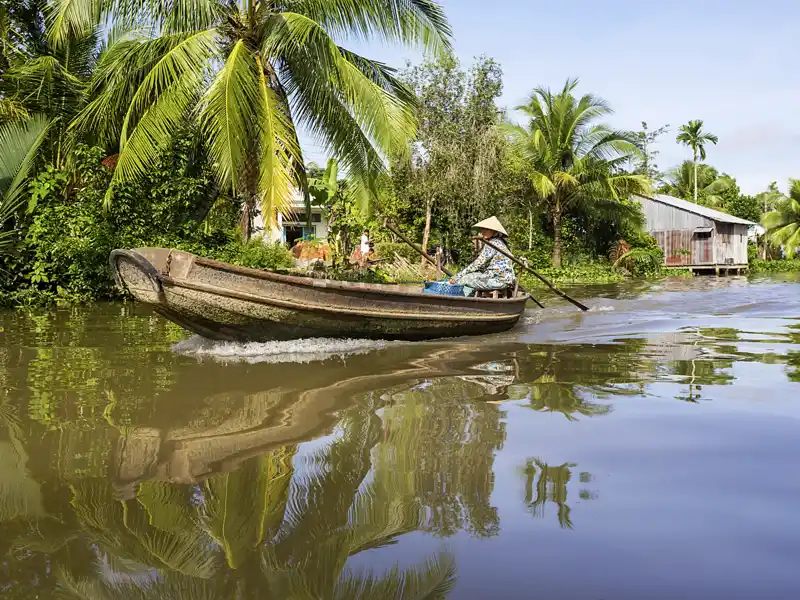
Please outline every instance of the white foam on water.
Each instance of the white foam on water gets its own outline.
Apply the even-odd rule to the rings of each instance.
[[[589,312],[606,312],[615,311],[615,307],[608,305],[595,305],[597,306],[593,306],[589,307]]]
[[[197,335],[173,345],[173,352],[201,359],[206,357],[226,362],[269,363],[282,363],[289,362],[306,363],[325,360],[331,358],[366,354],[393,345],[403,343],[378,340],[319,338],[308,338],[285,341],[255,342],[230,342],[212,341]]]

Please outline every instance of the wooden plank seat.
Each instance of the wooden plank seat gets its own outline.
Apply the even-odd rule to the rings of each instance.
[[[496,290],[478,290],[476,293],[476,297],[483,298],[513,298],[513,287],[508,287]]]
[[[492,298],[496,299],[501,298],[512,298],[516,297],[519,289],[521,275],[521,271],[517,272],[515,283],[513,286],[510,286],[496,290],[478,290],[476,293],[476,297],[483,298]]]

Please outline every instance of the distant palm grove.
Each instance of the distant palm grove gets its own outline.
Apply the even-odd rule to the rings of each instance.
[[[462,264],[472,259],[470,224],[494,213],[506,224],[514,251],[552,274],[591,280],[593,271],[638,276],[658,272],[662,258],[653,238],[646,234],[636,195],[666,193],[762,224],[767,232],[751,253],[762,258],[793,258],[800,245],[800,181],[790,180],[786,189],[774,182],[758,196],[742,195],[734,178],[705,163],[719,139],[698,119],[670,131],[669,126],[619,132],[604,122],[613,110],[604,99],[580,91],[574,78],[555,88],[537,87],[516,108],[515,119],[497,105],[503,89],[501,65],[483,56],[465,70],[453,56],[451,27],[438,0],[171,0],[0,0],[0,301],[7,304],[111,298],[117,294],[106,266],[113,247],[170,246],[250,267],[293,268],[288,248],[263,241],[260,228],[293,211],[293,198],[326,210],[330,224],[327,241],[333,255],[330,277],[398,280],[401,269],[389,266],[366,273],[350,272],[346,253],[363,228],[372,230],[379,254],[407,265],[418,260],[380,225],[388,218],[427,250],[438,248],[449,263]],[[428,59],[400,70],[352,52],[341,44],[354,39],[421,49]],[[668,136],[687,148],[687,161],[664,172],[658,168],[655,142]],[[331,159],[324,168],[307,161],[299,131],[309,134]]]

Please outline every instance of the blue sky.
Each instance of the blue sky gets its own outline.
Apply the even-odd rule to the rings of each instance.
[[[576,0],[566,3],[531,0],[441,0],[454,30],[456,55],[467,66],[481,53],[498,60],[504,71],[504,94],[500,103],[509,108],[522,103],[535,86],[561,87],[568,76],[580,78],[579,93],[591,92],[607,100],[616,112],[608,121],[615,127],[638,129],[644,119],[652,129],[669,123],[670,131],[659,143],[658,166],[664,170],[691,156],[689,151],[674,143],[677,127],[691,119],[704,119],[706,129],[720,136],[719,144],[708,149],[708,163],[735,176],[744,193],[758,193],[775,180],[784,191],[789,177],[800,177],[800,121],[795,117],[800,104],[800,2],[785,0],[738,1],[734,0],[674,0],[667,2],[640,0]],[[407,59],[417,61],[421,56],[413,50],[374,43],[347,44],[356,52],[401,68]],[[313,144],[304,144],[311,158],[318,160],[319,153]]]

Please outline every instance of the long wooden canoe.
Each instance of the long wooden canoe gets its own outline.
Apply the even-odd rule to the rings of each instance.
[[[266,341],[318,337],[417,340],[501,332],[513,327],[523,313],[528,296],[520,293],[514,298],[468,298],[423,294],[419,286],[377,285],[292,276],[236,266],[196,256],[186,252],[162,248],[117,249],[111,252],[110,263],[118,285],[129,292],[139,301],[153,306],[158,313],[188,330],[210,339],[232,341]]]

